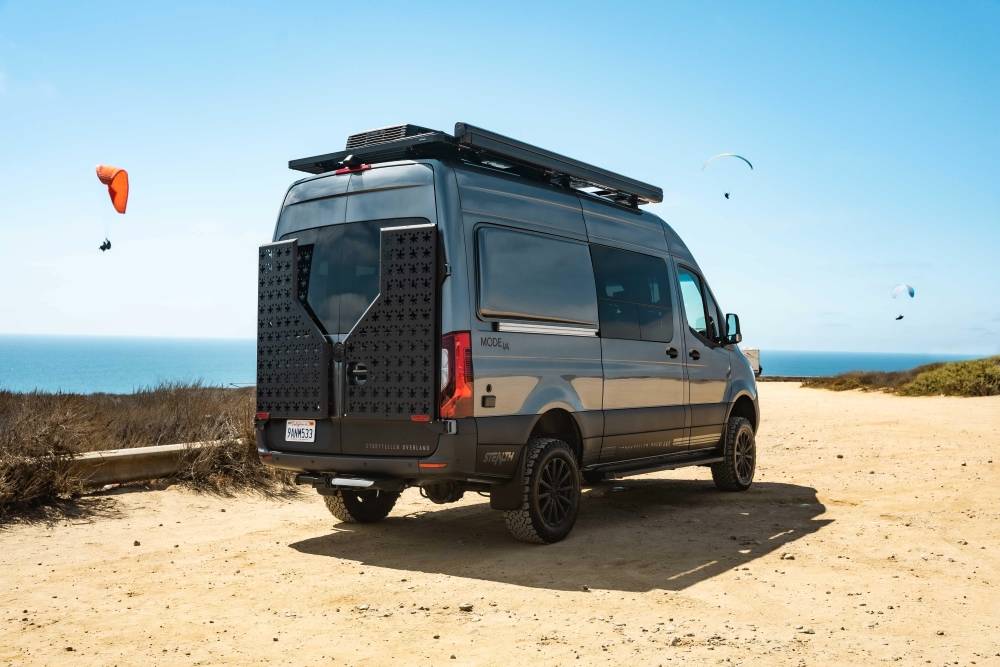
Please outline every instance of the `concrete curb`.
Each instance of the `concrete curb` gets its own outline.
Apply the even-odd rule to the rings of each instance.
[[[98,486],[109,484],[149,480],[172,476],[176,473],[185,452],[220,446],[224,441],[206,441],[89,452],[78,455],[73,459],[72,470],[87,486]]]

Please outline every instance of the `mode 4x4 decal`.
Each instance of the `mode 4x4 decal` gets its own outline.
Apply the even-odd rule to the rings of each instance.
[[[506,351],[510,349],[508,344],[502,337],[494,336],[480,336],[480,343],[481,347],[487,347],[501,349]]]

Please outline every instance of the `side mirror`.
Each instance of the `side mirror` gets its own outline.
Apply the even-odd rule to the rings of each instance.
[[[739,344],[742,340],[742,336],[740,326],[739,316],[733,313],[726,314],[726,334],[725,338],[726,344]]]

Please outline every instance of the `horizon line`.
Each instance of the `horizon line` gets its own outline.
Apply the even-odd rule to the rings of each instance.
[[[92,334],[70,333],[42,333],[0,332],[0,337],[48,338],[96,338],[191,341],[230,341],[251,342],[257,339],[253,336],[248,337],[236,336],[162,336],[143,334]],[[758,347],[745,347],[741,345],[741,349],[756,349],[768,352],[781,352],[823,354],[856,354],[938,356],[977,357],[989,357],[999,355],[1000,351],[986,352],[901,351],[843,350],[797,349]]]

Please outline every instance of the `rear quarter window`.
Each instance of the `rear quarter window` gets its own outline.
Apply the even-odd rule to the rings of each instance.
[[[595,286],[588,245],[543,235],[496,227],[481,227],[477,234],[477,254],[480,315],[487,318],[530,320],[593,326],[597,325],[597,303]]]

